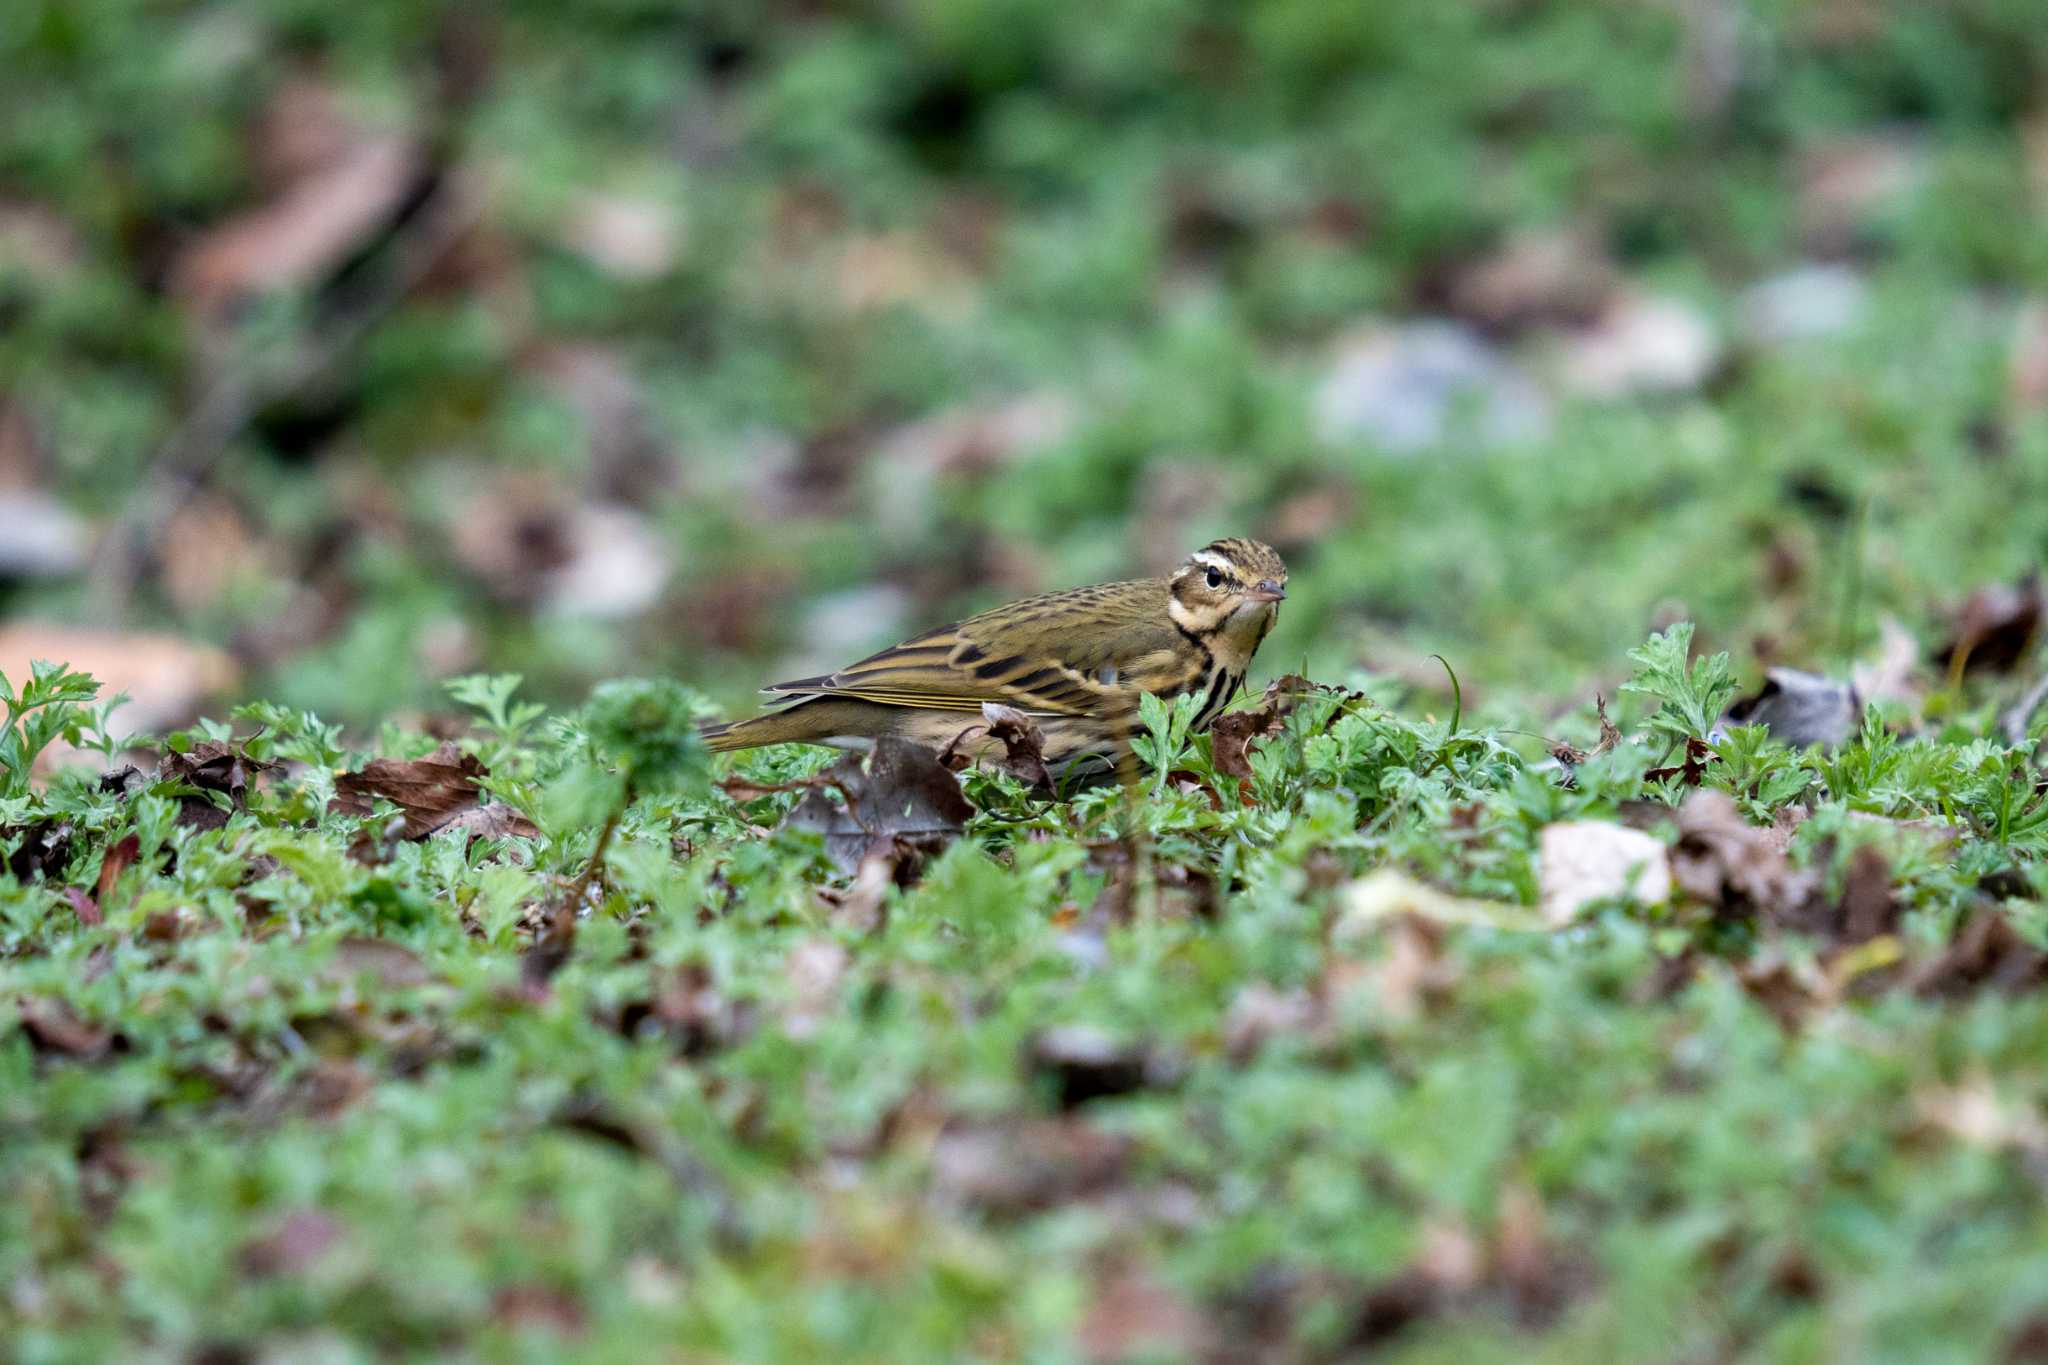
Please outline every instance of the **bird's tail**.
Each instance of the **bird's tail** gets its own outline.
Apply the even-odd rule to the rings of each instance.
[[[839,699],[812,698],[746,719],[700,727],[700,735],[712,751],[719,752],[790,742],[824,743],[839,735],[863,733],[857,726],[861,705]]]

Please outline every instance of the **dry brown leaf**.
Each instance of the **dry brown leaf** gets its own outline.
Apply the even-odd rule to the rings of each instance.
[[[938,1137],[931,1151],[932,1188],[940,1195],[1001,1218],[1042,1211],[1108,1192],[1124,1181],[1134,1145],[1128,1136],[1099,1129],[1079,1118],[1014,1117],[998,1121],[949,1124]]]
[[[121,874],[136,862],[140,851],[139,835],[130,833],[110,847],[104,856],[94,895],[97,906],[103,910]]]
[[[82,1060],[98,1060],[124,1041],[116,1031],[83,1020],[68,1002],[54,998],[22,997],[15,1002],[18,1022],[38,1050],[58,1053]]]
[[[876,841],[895,841],[907,852],[929,856],[951,843],[974,813],[954,777],[929,749],[885,736],[868,753],[848,755],[813,780],[812,789],[787,815],[782,827],[822,835],[828,857],[845,873],[853,874]]]
[[[1950,944],[1939,954],[1918,964],[1907,975],[1906,986],[1917,994],[1930,997],[1957,998],[1983,989],[2016,992],[2037,989],[2048,983],[2048,953],[2023,939],[2001,911],[1989,907],[1977,910],[1959,929]]]
[[[991,701],[982,703],[983,723],[964,727],[938,754],[940,764],[955,772],[992,756],[1000,745],[1000,766],[1036,791],[1049,795],[1056,789],[1043,757],[1043,736],[1035,720],[1019,709]]]
[[[362,248],[394,218],[420,175],[421,160],[409,137],[365,127],[341,113],[339,95],[311,78],[285,82],[274,95],[257,147],[261,164],[277,181],[269,200],[211,227],[190,243],[171,266],[170,291],[201,317],[215,318],[243,299],[272,289],[305,287],[318,281]]]
[[[1951,637],[1937,652],[1935,662],[1955,675],[1980,668],[2000,672],[2010,671],[2025,658],[2039,634],[2048,603],[2041,573],[2037,570],[2028,572],[2017,584],[1989,584],[1974,590],[1955,614]]]
[[[1496,251],[1458,273],[1448,285],[1452,310],[1492,332],[1512,332],[1537,324],[1572,326],[1587,324],[1597,318],[1615,289],[1618,276],[1602,253],[1596,233],[1581,230],[1537,229],[1513,236]]]
[[[400,837],[417,840],[448,828],[467,829],[473,836],[492,837],[507,835],[538,838],[539,830],[515,810],[485,800],[481,782],[489,770],[472,754],[461,752],[454,741],[446,741],[430,755],[416,759],[375,759],[358,772],[337,774],[331,811],[363,817],[372,813],[374,798],[398,804],[405,818]]]
[[[1802,915],[1818,892],[1818,879],[1811,873],[1794,868],[1772,835],[1745,822],[1731,797],[1718,790],[1701,790],[1690,795],[1676,813],[1680,838],[1670,855],[1674,882],[1678,889],[1695,900],[1726,913],[1757,915],[1768,922],[1782,923]]]

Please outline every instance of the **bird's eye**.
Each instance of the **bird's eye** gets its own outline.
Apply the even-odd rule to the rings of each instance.
[[[1224,575],[1217,569],[1212,567],[1207,570],[1206,579],[1207,586],[1212,589],[1218,589],[1222,584]]]

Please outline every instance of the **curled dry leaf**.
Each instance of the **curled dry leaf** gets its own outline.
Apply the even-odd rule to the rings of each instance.
[[[1763,688],[1754,696],[1738,699],[1725,710],[1716,727],[1716,733],[1730,725],[1763,725],[1774,737],[1797,749],[1816,744],[1832,748],[1845,742],[1857,732],[1862,717],[1862,701],[1855,684],[1789,668],[1769,668]]]
[[[975,811],[960,792],[958,781],[928,749],[885,736],[867,753],[849,755],[812,780],[810,790],[785,819],[782,827],[822,835],[827,854],[842,872],[853,874],[876,841],[897,841],[904,850],[924,856],[932,855],[954,840]]]
[[[167,751],[158,767],[157,779],[180,781],[203,792],[225,796],[233,810],[246,810],[246,792],[252,778],[282,766],[274,761],[257,759],[247,754],[240,740],[204,740],[185,751]],[[202,829],[218,829],[226,824],[229,814],[204,796],[185,795],[180,797],[179,825]]]
[[[1704,789],[1689,796],[1677,812],[1679,839],[1670,854],[1673,881],[1680,891],[1701,903],[1735,914],[1753,914],[1776,924],[1801,918],[1818,891],[1818,880],[1812,873],[1795,868],[1771,832],[1748,825],[1727,793]]]
[[[24,882],[61,875],[69,862],[72,852],[74,829],[69,821],[44,818],[24,825],[0,826],[0,843],[15,843],[14,851],[6,858],[7,868],[17,880]]]
[[[1990,584],[1974,590],[1957,611],[1950,639],[1937,651],[1935,662],[1955,676],[1976,669],[2004,672],[2010,671],[2026,656],[2039,633],[2048,601],[2040,573],[2032,570],[2016,584]]]
[[[375,759],[358,772],[337,774],[331,811],[362,817],[371,814],[373,799],[383,799],[398,805],[403,813],[401,837],[418,841],[448,828],[467,830],[472,837],[539,837],[539,830],[519,812],[500,803],[485,800],[481,782],[489,770],[472,754],[462,753],[453,741],[446,741],[429,756],[416,759]]]
[[[1001,747],[1001,767],[1040,793],[1050,793],[1056,789],[1043,759],[1043,735],[1035,721],[1021,710],[995,702],[983,702],[982,706],[983,724],[964,727],[939,753],[939,762],[948,769],[956,772],[989,755],[996,745]]]
[[[204,231],[187,246],[171,267],[171,291],[202,317],[216,317],[240,300],[268,290],[309,286],[348,260],[394,220],[418,177],[422,160],[407,137],[362,126],[342,112],[338,95],[310,80],[298,80],[281,85],[268,116],[263,155],[280,183],[269,200]]]
[[[1709,744],[1695,737],[1688,737],[1685,743],[1684,759],[1681,764],[1651,769],[1644,774],[1644,781],[1653,783],[1676,779],[1684,786],[1698,787],[1704,779],[1706,765],[1715,759],[1714,751]]]
[[[1316,682],[1297,674],[1288,674],[1270,682],[1256,705],[1219,716],[1210,727],[1212,764],[1218,773],[1248,783],[1252,776],[1248,752],[1251,741],[1280,733],[1287,717],[1307,696],[1331,696],[1347,703],[1365,700],[1363,694],[1352,690]]]
[[[113,1030],[83,1020],[67,1002],[55,998],[23,997],[16,1001],[16,1013],[21,1027],[37,1050],[84,1060],[97,1060],[126,1041]]]
[[[2020,936],[2002,912],[1988,907],[1977,911],[1962,925],[1947,948],[1937,955],[1918,964],[1908,973],[1907,986],[1918,995],[1952,999],[1986,989],[2013,993],[2038,989],[2048,982],[2048,954]]]

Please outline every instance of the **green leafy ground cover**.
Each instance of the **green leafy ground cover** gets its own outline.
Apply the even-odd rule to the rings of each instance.
[[[2048,1352],[2038,723],[2008,713],[2039,671],[2040,591],[2013,587],[2048,547],[2048,35],[2036,0],[841,2],[20,0],[0,5],[0,478],[10,528],[55,504],[97,551],[44,559],[0,538],[9,719],[0,754],[0,1359],[846,1359],[1977,1360]],[[1161,726],[1142,785],[1051,803],[1007,773],[971,774],[972,819],[849,870],[781,823],[823,761],[797,752],[710,763],[686,738],[696,697],[615,677],[677,677],[734,713],[761,678],[805,673],[1009,595],[1160,568],[1217,533],[1262,535],[1288,556],[1291,599],[1261,662],[1359,689],[1249,705],[1222,749]],[[1461,328],[1491,367],[1422,448],[1320,421],[1350,346],[1420,319]],[[176,637],[226,651],[204,723],[137,754],[83,679],[26,671],[56,622],[105,628],[119,663]],[[1669,899],[1546,920],[1545,830],[1618,823],[1666,848]],[[1775,663],[1870,676],[1834,747],[1794,751],[1741,728],[1696,749],[1730,695]],[[1711,364],[1617,389],[1567,377],[1672,340],[1612,330],[1647,298],[1713,336]],[[1753,288],[1817,266],[1854,304],[1759,327]],[[1493,389],[1541,400],[1526,441],[1481,440]],[[53,736],[102,755],[52,776],[29,763]]]
[[[161,769],[100,780],[89,766],[32,791],[12,764],[4,812],[13,852],[0,910],[0,1317],[13,1359],[1316,1359],[1954,1360],[2029,1349],[2048,1306],[2041,853],[2048,816],[2028,752],[1998,740],[1988,707],[1903,738],[1875,711],[1839,750],[1802,752],[1738,728],[1696,775],[1667,760],[1732,694],[1724,659],[1688,660],[1686,627],[1639,650],[1627,739],[1599,748],[1592,716],[1572,717],[1562,764],[1520,737],[1417,714],[1382,684],[1269,699],[1232,730],[1244,750],[1154,715],[1146,777],[1053,803],[1002,771],[974,771],[966,831],[840,874],[816,836],[772,829],[816,764],[798,751],[750,756],[718,787],[673,684],[617,684],[571,714],[521,704],[510,678],[462,683],[470,723],[454,746],[387,729],[375,765],[312,717],[269,706],[171,738]],[[1678,892],[1658,907],[1600,901],[1565,929],[1538,917],[1537,838],[1557,822],[1621,817],[1672,841]],[[94,739],[86,682],[51,670],[14,686],[23,735]],[[1809,812],[1779,847],[1760,827],[1796,804]],[[582,879],[598,830],[623,810],[596,878]],[[559,907],[582,884],[586,912],[562,946]]]

